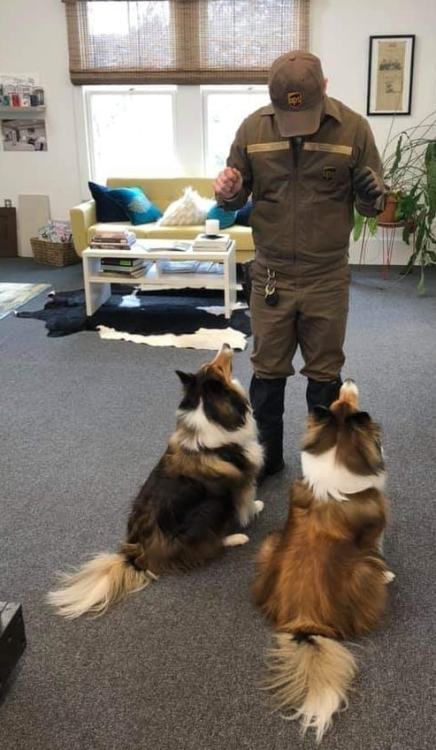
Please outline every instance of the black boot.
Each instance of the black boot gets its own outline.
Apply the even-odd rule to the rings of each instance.
[[[254,375],[250,385],[250,398],[259,432],[260,441],[264,448],[264,466],[258,478],[259,484],[268,476],[277,473],[284,468],[283,455],[283,426],[284,398],[286,382],[286,378],[267,379],[259,378]]]
[[[327,408],[339,397],[339,393],[342,383],[342,379],[339,377],[332,381],[316,381],[309,378],[306,393],[307,404],[309,412],[313,410],[317,406],[323,406]]]

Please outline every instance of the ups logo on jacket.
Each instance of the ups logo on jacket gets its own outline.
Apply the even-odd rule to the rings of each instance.
[[[288,92],[287,96],[289,107],[294,108],[302,105],[303,101],[303,96],[302,92]]]
[[[325,166],[322,173],[323,175],[323,179],[327,181],[331,181],[335,178],[336,172],[336,168],[332,166]]]

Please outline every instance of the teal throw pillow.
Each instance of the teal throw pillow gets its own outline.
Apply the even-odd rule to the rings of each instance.
[[[106,196],[122,208],[133,225],[144,224],[154,222],[162,217],[162,213],[147,197],[139,187],[112,188]]]
[[[207,219],[214,219],[219,220],[220,229],[224,229],[228,228],[234,224],[236,220],[236,211],[226,210],[217,204],[215,203],[209,210],[207,215]]]

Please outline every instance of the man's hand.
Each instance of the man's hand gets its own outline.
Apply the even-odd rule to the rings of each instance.
[[[241,173],[235,168],[227,167],[219,173],[213,185],[215,193],[224,200],[229,200],[239,193],[242,188],[243,181]]]
[[[360,199],[364,201],[374,201],[382,195],[384,194],[384,186],[382,181],[376,173],[369,167],[364,167],[355,171],[353,177],[353,187],[355,192]]]

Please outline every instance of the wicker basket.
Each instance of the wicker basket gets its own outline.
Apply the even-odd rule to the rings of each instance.
[[[40,239],[35,237],[30,239],[32,249],[35,261],[41,263],[60,267],[69,265],[79,263],[80,259],[76,253],[72,242],[56,242]]]

